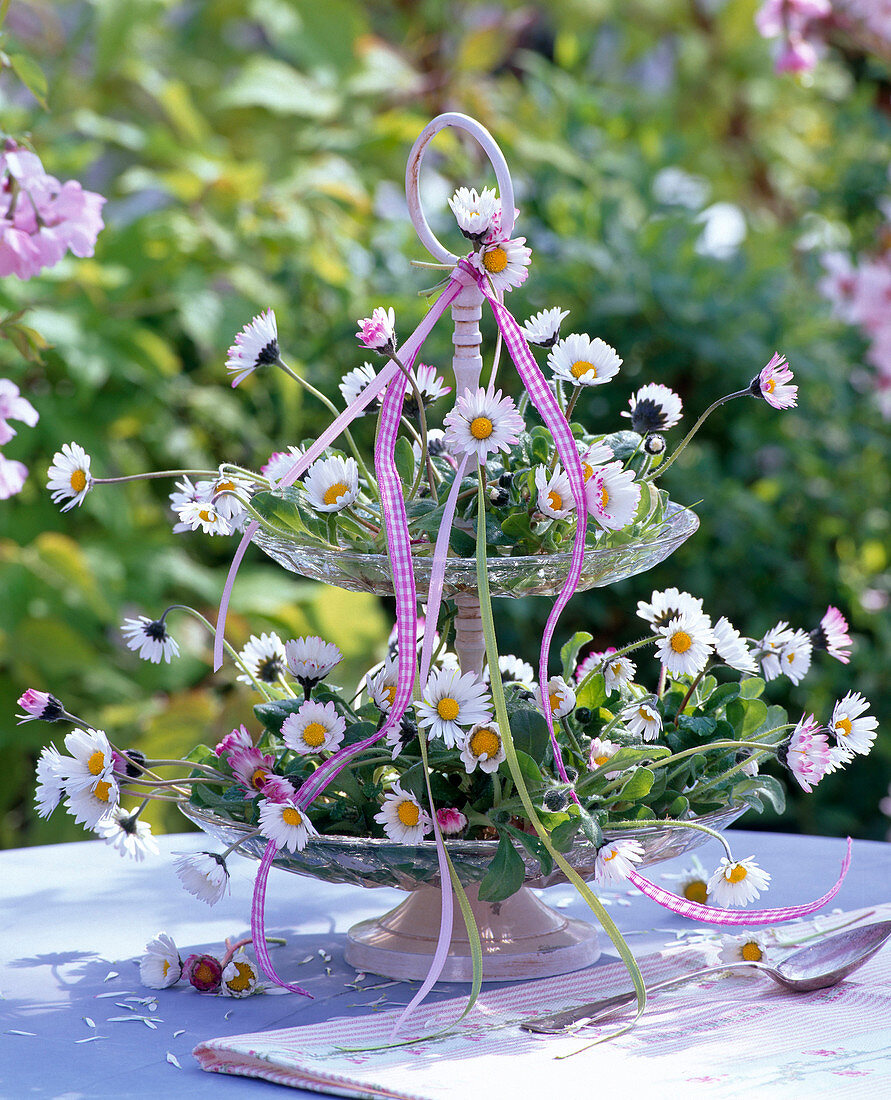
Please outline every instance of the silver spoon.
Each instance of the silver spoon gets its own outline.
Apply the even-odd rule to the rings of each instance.
[[[776,982],[795,992],[807,992],[836,985],[875,955],[891,936],[891,921],[882,921],[839,932],[791,954],[774,966],[754,961],[742,961],[703,968],[647,987],[647,995],[703,976],[733,969],[756,969],[766,974]],[[557,1034],[575,1025],[584,1025],[636,1000],[637,994],[634,990],[545,1016],[523,1020],[519,1026],[526,1030],[543,1034]]]

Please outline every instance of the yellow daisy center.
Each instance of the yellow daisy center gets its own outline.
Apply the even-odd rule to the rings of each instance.
[[[288,806],[282,810],[282,821],[286,824],[291,826],[298,827],[303,824],[303,820],[299,811],[292,807]]]
[[[95,776],[101,774],[105,767],[105,756],[102,751],[96,750],[90,756],[87,762],[87,767],[91,775]]]
[[[302,737],[305,744],[309,747],[315,748],[323,744],[327,733],[327,729],[322,723],[316,722],[310,722],[304,730]]]
[[[199,983],[213,983],[217,976],[207,963],[202,962],[194,970],[194,976]]]
[[[608,854],[603,856],[603,862],[608,862],[615,858],[618,854],[618,851],[615,849],[611,849]]]
[[[835,722],[835,730],[840,731],[843,736],[849,736],[852,731],[852,723],[850,719],[845,717]]]
[[[707,901],[707,887],[705,882],[697,879],[690,882],[684,887],[683,894],[685,899],[703,904]]]
[[[775,389],[776,385],[776,380],[772,378],[763,384],[763,389],[768,393],[773,393]]]
[[[683,630],[679,630],[672,635],[670,642],[670,647],[675,653],[682,654],[688,651],[693,644],[691,636]]]
[[[649,722],[653,720],[652,716],[646,708],[642,707],[638,711],[639,716],[645,721]]]
[[[478,440],[483,440],[488,438],[492,435],[494,428],[492,420],[484,416],[478,416],[470,423],[470,431],[472,436]]]
[[[456,700],[450,697],[446,697],[439,701],[436,708],[440,718],[446,721],[453,721],[458,718],[460,711],[460,705]]]
[[[419,821],[420,813],[419,807],[413,802],[409,800],[404,800],[398,804],[396,812],[399,822],[404,826],[410,828],[417,826]]]
[[[340,497],[348,493],[348,487],[342,483],[336,483],[328,488],[323,495],[323,500],[326,505],[330,505],[338,503]]]
[[[787,660],[790,664],[794,663],[795,658],[796,654],[795,655],[794,651],[788,654],[787,655]]]
[[[226,984],[229,989],[235,992],[243,992],[249,989],[251,984],[252,972],[248,964],[236,962],[234,964],[238,973],[236,976],[227,980]]]
[[[573,376],[577,379],[589,374],[593,374],[593,377],[597,378],[597,370],[594,364],[584,360],[580,360],[573,363],[570,369]]]
[[[763,957],[763,953],[757,942],[751,941],[744,944],[741,949],[741,955],[743,960],[750,961],[761,961]]]
[[[261,790],[267,781],[269,776],[267,771],[263,768],[258,768],[253,771],[250,780],[250,785],[257,790]]]
[[[94,797],[101,802],[110,802],[111,784],[106,781],[100,781],[95,787],[93,791]]]
[[[741,865],[737,865],[725,871],[724,876],[725,880],[734,884],[742,881],[746,878],[748,873],[745,867]]]
[[[608,490],[605,485],[600,485],[600,503],[602,510],[606,509],[610,499],[610,495]]]
[[[86,473],[81,469],[75,469],[70,476],[70,484],[72,489],[75,493],[79,493],[85,489],[87,482]]]
[[[549,702],[552,713],[559,709],[563,702],[563,696],[558,692],[554,692],[549,694]]]
[[[600,766],[604,765],[610,758],[608,755],[602,755],[597,757],[593,761],[595,765]]]
[[[389,685],[383,688],[382,695],[386,697],[390,705],[392,705],[395,699],[397,689],[395,684]]]
[[[548,493],[548,501],[552,509],[556,511],[563,509],[563,500],[561,495],[554,491]]]
[[[485,252],[482,260],[484,268],[491,274],[498,274],[505,270],[508,264],[508,256],[506,250],[500,246],[494,248]]]
[[[216,518],[215,514],[209,509],[204,509],[199,511],[199,519],[205,522],[214,522]]]
[[[479,758],[484,754],[490,759],[494,758],[499,752],[501,745],[501,740],[497,733],[490,728],[486,727],[476,731],[472,736],[469,743],[470,751],[474,757]]]
[[[590,464],[586,462],[582,462],[582,469],[585,482],[590,479],[593,475],[594,470]]]
[[[170,968],[170,963],[168,960],[164,960],[162,964],[162,974],[165,978]]]
[[[236,487],[234,483],[230,480],[222,480],[217,482],[215,489],[215,493],[224,492],[235,491]]]

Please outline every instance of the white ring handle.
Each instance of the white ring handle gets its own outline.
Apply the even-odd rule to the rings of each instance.
[[[411,221],[423,245],[439,262],[456,264],[459,258],[442,245],[429,227],[421,205],[419,190],[419,181],[422,158],[427,146],[436,133],[448,126],[463,130],[472,136],[480,145],[488,157],[495,171],[502,208],[501,222],[503,235],[509,239],[514,227],[514,196],[512,182],[506,161],[498,145],[487,129],[469,116],[455,112],[448,112],[438,116],[424,127],[411,149],[406,168],[406,195]]]

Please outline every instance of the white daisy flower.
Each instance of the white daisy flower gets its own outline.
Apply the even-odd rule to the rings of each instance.
[[[261,472],[270,483],[276,483],[289,473],[296,461],[303,456],[304,450],[300,447],[292,445],[284,452],[274,452],[261,468]]]
[[[65,787],[65,780],[71,760],[59,753],[55,746],[49,745],[42,749],[36,766],[37,780],[37,788],[35,794],[35,802],[38,814],[42,818],[48,818],[60,803]]]
[[[67,798],[65,805],[67,811],[72,814],[77,822],[95,830],[100,821],[109,814],[119,803],[120,791],[117,783],[110,771],[100,777],[89,781],[80,780],[75,783],[70,781],[66,785]]]
[[[91,458],[80,445],[73,441],[54,454],[52,463],[48,470],[47,488],[51,491],[53,503],[67,502],[60,511],[65,512],[74,507],[82,504],[85,497],[93,485],[93,481],[90,471]]]
[[[221,511],[208,501],[187,502],[179,507],[177,514],[185,528],[195,531],[200,529],[206,533],[213,535],[227,535],[231,533],[231,525]]]
[[[663,590],[654,590],[649,603],[639,600],[637,614],[651,624],[654,633],[680,615],[692,616],[703,615],[703,601],[674,587]]]
[[[349,407],[377,376],[373,365],[365,361],[361,367],[354,368],[345,374],[339,384],[339,389],[345,405]],[[361,416],[370,410],[367,405]]]
[[[432,365],[419,364],[411,373],[425,406],[430,404],[452,391],[450,387],[446,385],[444,379]],[[413,391],[410,387],[406,392],[405,404],[409,411],[415,410],[416,402]]]
[[[853,644],[849,631],[849,624],[838,608],[830,605],[822,618],[819,626],[812,632],[811,636],[815,648],[824,649],[833,657],[846,665],[850,660],[850,650]]]
[[[37,720],[51,722],[59,721],[65,714],[64,705],[56,697],[49,693],[29,688],[17,700],[18,705],[22,707],[25,713],[15,715],[18,720],[17,725]]]
[[[757,670],[755,659],[739,632],[732,625],[727,618],[722,616],[715,624],[713,629],[717,654],[726,665],[738,671],[754,674]]]
[[[445,440],[445,432],[438,428],[428,428],[427,439],[427,455],[431,458],[443,455],[448,459],[448,446]],[[416,439],[412,443],[412,451],[415,463],[418,464],[423,459],[420,443]]]
[[[143,985],[155,989],[164,989],[173,986],[182,976],[182,961],[175,943],[169,935],[161,932],[144,946],[146,953],[139,961],[140,979]]]
[[[780,663],[780,654],[785,645],[793,640],[795,633],[784,620],[772,627],[757,644],[758,651],[757,655],[761,665],[762,676],[768,682],[778,677],[784,671]]]
[[[584,480],[587,484],[598,468],[614,460],[614,453],[608,445],[600,440],[592,444],[584,446],[579,449],[580,461]]]
[[[479,193],[474,189],[459,187],[448,201],[451,209],[464,236],[473,241],[480,242],[490,230],[496,210],[500,208],[494,188],[485,188]]]
[[[531,688],[535,681],[535,672],[531,665],[527,662],[514,655],[505,654],[499,656],[498,665],[501,678],[503,683],[516,683]],[[487,665],[482,674],[484,682],[490,683],[490,671]]]
[[[436,816],[438,825],[443,836],[447,836],[460,834],[467,827],[467,818],[465,814],[453,807],[446,807],[436,810]]]
[[[355,458],[334,456],[326,459],[319,459],[311,466],[304,479],[304,487],[310,505],[318,511],[327,513],[341,511],[355,501],[359,493],[358,468]]]
[[[865,755],[869,753],[876,739],[878,721],[874,716],[862,714],[869,708],[870,704],[861,694],[848,692],[844,698],[835,703],[829,728],[834,734],[839,746],[851,753],[856,753]]]
[[[250,496],[251,483],[243,479],[235,478],[222,473],[217,479],[197,482],[196,489],[201,493],[202,499],[210,501],[216,511],[229,522],[231,530],[238,530],[243,526],[247,515],[242,502],[236,494],[240,493],[245,497]]]
[[[804,791],[811,793],[813,787],[827,774],[834,769],[828,738],[812,714],[802,716],[795,728],[784,750],[780,750],[780,757]]]
[[[112,748],[105,733],[100,730],[75,728],[65,736],[65,747],[74,759],[68,762],[67,789],[81,785],[90,785],[98,778],[110,778],[113,770]]]
[[[279,348],[276,317],[272,309],[268,309],[256,316],[236,335],[234,344],[228,349],[226,367],[232,377],[232,386],[236,387],[260,366],[272,364],[278,360],[280,352]]]
[[[713,873],[707,884],[708,895],[713,904],[719,907],[737,906],[742,908],[759,897],[761,891],[767,889],[771,875],[757,866],[753,856],[740,861],[731,861],[725,857],[721,859],[719,868]]]
[[[500,451],[507,453],[512,445],[516,443],[525,425],[512,399],[498,390],[494,394],[479,387],[475,392],[468,389],[458,399],[455,406],[443,419],[446,427],[445,440],[451,450],[476,456],[483,464],[491,452]]]
[[[309,838],[319,835],[307,815],[294,801],[280,802],[261,800],[259,804],[259,826],[264,836],[282,848],[286,848],[292,852],[303,850]]]
[[[175,483],[175,491],[169,494],[170,507],[179,517],[180,509],[188,504],[203,502],[207,499],[191,481],[189,477],[185,476]],[[173,525],[173,533],[181,533],[193,529],[192,524],[181,521]]]
[[[383,666],[377,672],[366,674],[365,689],[367,695],[384,715],[388,712],[396,696],[398,677],[398,663],[394,660],[387,660]]]
[[[702,904],[706,904],[709,900],[707,887],[708,873],[695,855],[692,858],[692,866],[686,867],[679,872],[663,874],[661,878],[676,882],[675,893],[688,900]]]
[[[382,825],[385,833],[389,839],[407,844],[419,843],[432,828],[431,818],[413,795],[402,790],[399,784],[395,783],[390,791],[385,794],[383,804],[379,813],[375,815],[375,820]]]
[[[141,862],[147,854],[158,855],[160,850],[152,834],[150,824],[138,818],[131,812],[117,805],[112,813],[98,822],[94,831],[124,857],[129,857]]]
[[[487,689],[473,673],[461,674],[459,668],[435,670],[430,676],[424,689],[422,701],[415,704],[419,725],[429,729],[429,737],[441,739],[449,749],[455,747],[462,738],[462,727],[469,727],[488,720],[491,715],[491,705]]]
[[[382,307],[378,307],[373,310],[371,318],[360,319],[358,323],[360,327],[356,335],[362,345],[381,354],[392,354],[396,348],[395,325],[395,313],[392,307],[386,310]]]
[[[285,650],[287,665],[293,676],[305,687],[323,679],[343,660],[343,655],[336,645],[327,642],[316,635],[289,640],[285,645]]]
[[[622,839],[604,844],[599,848],[595,861],[594,880],[601,884],[617,884],[626,881],[635,864],[640,862],[644,854],[641,844],[635,839]]]
[[[842,769],[854,759],[855,754],[847,749],[842,745],[837,745],[830,747],[829,756],[829,773]]]
[[[622,412],[621,416],[630,417],[633,430],[643,436],[651,432],[663,432],[677,425],[682,417],[682,402],[680,397],[667,386],[657,383],[651,383],[642,387],[629,399],[630,411]]]
[[[251,685],[255,680],[268,684],[279,684],[287,668],[286,656],[284,644],[275,631],[258,636],[252,635],[238,655],[239,660],[246,670],[237,676],[238,681]]]
[[[137,617],[125,619],[121,631],[128,647],[132,650],[137,651],[140,658],[158,664],[162,659],[168,663],[180,654],[178,644],[170,635],[163,620],[151,620],[148,616],[141,615]]]
[[[657,653],[660,662],[667,667],[672,676],[685,675],[694,676],[704,669],[714,648],[714,635],[705,617],[695,618],[682,615],[673,619],[658,632]]]
[[[187,892],[212,906],[221,900],[229,891],[229,875],[224,858],[212,852],[201,852],[196,854],[183,854],[174,861],[175,871]]]
[[[779,654],[779,664],[782,673],[788,676],[793,683],[798,684],[810,668],[813,648],[809,635],[803,630],[797,630],[783,647]]]
[[[259,980],[258,974],[253,965],[241,955],[232,959],[223,970],[221,977],[220,993],[225,996],[229,996],[238,998],[250,996],[256,991]]]
[[[646,702],[636,701],[622,712],[622,719],[628,732],[635,736],[640,736],[646,741],[652,741],[657,739],[662,729],[662,718],[655,707]]]
[[[321,703],[306,699],[297,711],[288,715],[282,724],[281,735],[287,747],[303,756],[336,751],[342,742],[346,727],[345,719],[338,713],[333,702]]]
[[[548,364],[556,379],[567,382],[574,386],[592,386],[605,384],[617,373],[623,361],[614,349],[599,338],[592,339],[586,334],[573,333],[556,343],[548,355]]]
[[[476,725],[468,732],[462,744],[460,756],[468,774],[472,774],[478,764],[482,772],[494,773],[505,759],[506,755],[499,727],[496,722],[484,722]]]
[[[595,468],[593,476],[585,482],[586,498],[589,514],[599,526],[607,530],[621,530],[633,521],[640,503],[641,489],[634,479],[634,470],[623,470],[622,463],[617,461]]]
[[[525,245],[526,237],[507,240],[498,240],[485,244],[481,250],[470,257],[470,262],[478,271],[487,276],[496,293],[506,292],[523,284],[528,276],[528,267],[531,262],[531,250]]]
[[[589,751],[589,769],[594,770],[604,766],[620,750],[621,746],[608,740],[598,738],[592,739]],[[618,777],[620,772],[607,772],[604,777],[609,780]]]
[[[548,681],[547,690],[547,695],[552,716],[555,719],[559,719],[569,714],[574,708],[576,704],[576,694],[570,685],[560,676],[554,676]]]
[[[561,322],[569,315],[569,310],[561,310],[558,306],[535,314],[526,321],[523,327],[524,334],[528,343],[543,347],[551,347],[558,341]]]
[[[624,655],[606,661],[603,671],[606,692],[620,691],[633,681],[636,671],[636,664]],[[609,657],[609,650],[603,655],[605,659]]]
[[[776,961],[776,941],[770,932],[760,931],[756,933],[748,932],[736,936],[726,935],[721,935],[719,958],[721,962],[731,963],[744,962],[760,962],[771,963]]]
[[[779,353],[775,353],[769,362],[751,382],[749,391],[753,396],[763,398],[776,409],[782,410],[797,406],[798,386],[789,384],[794,376],[787,363],[785,357]]]
[[[541,513],[553,519],[563,519],[576,509],[568,476],[558,465],[550,474],[545,466],[537,466],[535,470],[535,484],[537,491],[537,507]]]

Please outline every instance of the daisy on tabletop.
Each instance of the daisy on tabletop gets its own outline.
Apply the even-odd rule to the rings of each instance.
[[[418,724],[428,730],[430,738],[443,740],[447,748],[454,748],[463,738],[463,729],[488,720],[491,715],[491,704],[486,687],[473,672],[462,675],[459,668],[446,668],[433,671],[423,691],[422,700],[416,704]]]
[[[458,399],[455,406],[444,418],[446,443],[454,453],[463,453],[474,456],[483,464],[490,454],[497,451],[508,452],[517,441],[525,425],[512,399],[498,390],[493,393],[479,387],[475,392],[468,389]]]
[[[473,773],[478,764],[481,771],[488,773],[494,773],[505,759],[506,755],[499,727],[495,721],[476,724],[468,733],[463,742],[460,756],[468,774]]]
[[[567,382],[574,386],[593,386],[605,384],[618,372],[623,361],[616,350],[599,338],[591,339],[588,335],[573,333],[556,343],[549,352],[548,363],[556,379]]]
[[[175,657],[179,656],[179,647],[167,630],[164,620],[153,620],[141,614],[135,618],[125,618],[121,631],[128,647],[137,652],[139,657],[152,663],[158,663],[162,660],[168,663]]]
[[[220,961],[212,955],[206,954],[193,954],[186,957],[183,966],[182,977],[201,993],[215,993],[219,991],[222,978],[222,966]]]
[[[719,961],[727,963],[748,962],[758,962],[773,963],[776,959],[776,940],[771,931],[759,931],[757,932],[745,932],[739,935],[722,935],[720,941]]]
[[[280,686],[280,682],[287,668],[285,645],[275,631],[258,636],[252,634],[238,656],[239,660],[245,671],[237,676],[238,681],[251,685],[255,680],[265,684]]]
[[[870,752],[877,735],[878,721],[873,715],[864,714],[871,704],[858,692],[849,692],[835,704],[832,715],[829,728],[834,735],[839,746],[848,752],[866,755]]]
[[[309,504],[317,511],[328,513],[341,511],[353,503],[359,495],[358,466],[354,458],[334,456],[330,458],[317,460],[310,468],[305,476],[303,484]]]
[[[398,783],[394,783],[390,791],[385,794],[381,810],[373,819],[382,825],[385,833],[389,839],[407,844],[419,843],[432,828],[431,818],[413,795],[404,791]]]
[[[770,874],[757,866],[754,857],[750,856],[743,860],[735,861],[723,857],[718,868],[709,879],[707,885],[707,891],[712,904],[722,908],[734,906],[743,907],[760,896],[760,892],[767,889],[771,878]]]
[[[276,802],[264,800],[260,802],[259,815],[259,826],[264,836],[281,848],[286,848],[292,852],[303,850],[309,838],[319,835],[305,812],[294,802]]]
[[[569,315],[569,310],[563,310],[558,307],[553,308],[539,312],[528,319],[523,326],[523,331],[528,343],[538,346],[550,348],[558,341],[561,322]]]
[[[183,964],[176,945],[168,934],[161,932],[145,945],[145,953],[139,961],[140,979],[144,986],[155,989],[169,988],[178,982],[182,974]]]
[[[80,445],[73,441],[69,444],[63,445],[61,451],[55,453],[47,475],[47,487],[51,493],[52,501],[57,504],[67,501],[61,509],[62,513],[82,504],[93,483],[90,471],[91,458]]]
[[[220,992],[224,995],[238,998],[250,996],[257,991],[259,976],[253,965],[241,955],[232,959],[223,970],[221,976]]]
[[[236,387],[259,367],[276,363],[280,354],[276,317],[271,308],[254,317],[236,336],[234,344],[228,349],[226,367],[232,378],[232,386]]]
[[[537,507],[542,514],[553,519],[563,519],[576,509],[568,477],[558,465],[550,474],[545,466],[536,466],[535,471],[535,484],[537,491]]]
[[[201,852],[193,855],[185,854],[178,857],[174,862],[175,871],[184,887],[188,892],[211,906],[215,905],[224,896],[229,893],[229,874],[223,857],[211,852]]]
[[[620,414],[631,419],[632,429],[643,436],[653,432],[663,432],[677,425],[682,417],[682,402],[679,396],[667,386],[659,383],[651,383],[642,387],[629,399],[630,411],[624,411]]]
[[[616,884],[626,881],[630,873],[643,857],[643,848],[636,839],[621,839],[605,843],[599,849],[595,860],[594,879],[599,884]]]
[[[282,724],[281,735],[287,747],[303,756],[336,751],[342,742],[346,727],[345,719],[338,713],[333,702],[322,703],[306,700],[300,706],[297,711],[288,715]]]

